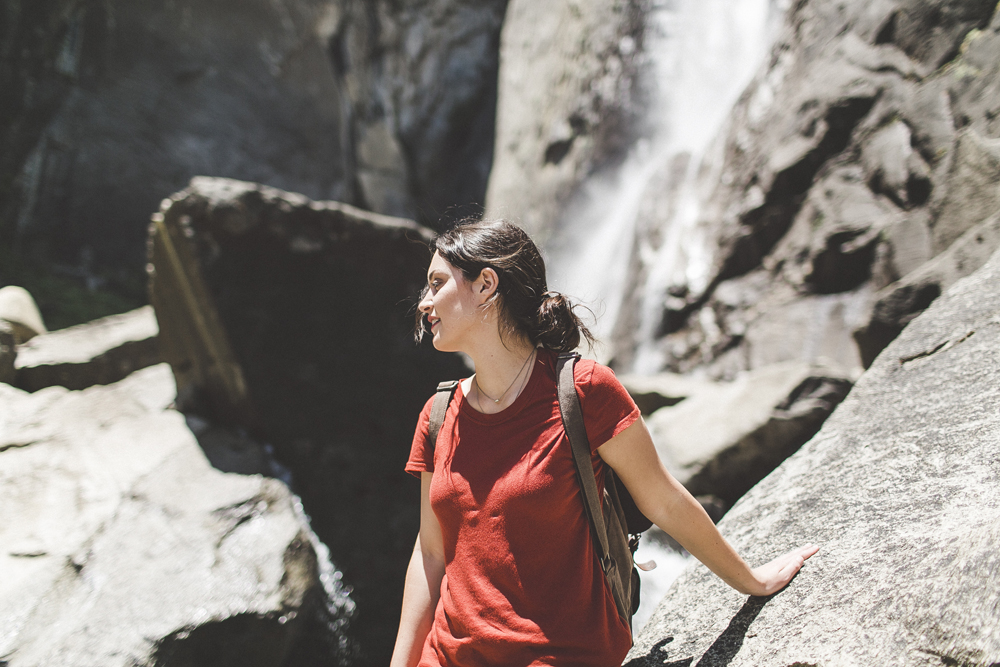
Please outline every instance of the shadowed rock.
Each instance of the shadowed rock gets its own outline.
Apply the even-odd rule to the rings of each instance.
[[[658,665],[755,666],[870,664],[912,667],[929,665],[991,665],[1000,662],[1000,560],[995,545],[1000,536],[1000,490],[995,469],[1000,453],[999,385],[1000,309],[1000,254],[996,254],[981,270],[953,285],[886,348],[814,438],[740,500],[719,524],[724,535],[754,565],[810,541],[821,548],[785,590],[770,598],[747,600],[698,565],[690,567],[671,589],[636,642],[625,664],[633,667]]]
[[[660,457],[672,474],[694,494],[717,496],[730,505],[793,453],[814,434],[851,388],[850,381],[804,364],[788,363],[758,369],[745,373],[728,383],[710,384],[677,405],[657,410],[647,421]]]
[[[353,628],[374,665],[386,661],[393,642],[404,573],[418,525],[418,486],[403,469],[419,410],[440,381],[468,374],[458,358],[412,342],[415,298],[426,281],[429,231],[411,221],[375,214],[335,202],[316,202],[299,195],[236,180],[197,178],[189,188],[166,200],[151,229],[151,298],[159,318],[161,352],[177,373],[181,408],[248,427],[274,446],[275,455],[292,473],[316,529],[344,572],[362,612]]]
[[[854,333],[864,363],[867,368],[885,346],[895,338],[907,324],[929,306],[932,301],[955,282],[979,269],[1000,245],[1000,214],[993,217],[967,231],[944,252],[896,282],[883,289],[876,295],[869,322]]]
[[[40,335],[19,346],[17,352],[15,386],[30,392],[51,386],[60,386],[75,390],[117,382],[136,370],[148,367],[160,361],[157,340],[158,328],[152,307],[146,306],[131,312],[107,317],[84,324]]]

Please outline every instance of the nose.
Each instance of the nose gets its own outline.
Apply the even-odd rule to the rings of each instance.
[[[423,291],[418,305],[418,309],[421,313],[428,314],[432,311],[433,305],[429,288],[425,287]]]

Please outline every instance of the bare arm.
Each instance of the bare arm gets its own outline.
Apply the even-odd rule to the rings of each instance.
[[[440,594],[440,587],[444,572],[443,540],[439,523],[430,505],[429,490],[432,473],[423,472],[421,476],[421,494],[420,529],[408,567],[406,575],[400,623],[390,667],[412,667],[418,663],[424,642],[432,624],[433,616]]]
[[[602,459],[612,467],[631,493],[639,509],[654,523],[670,535],[725,582],[742,593],[752,595],[769,595],[783,588],[800,569],[805,560],[817,552],[819,547],[809,545],[783,555],[757,568],[750,568],[722,536],[703,508],[667,470],[660,460],[644,423],[641,419],[598,449]]]

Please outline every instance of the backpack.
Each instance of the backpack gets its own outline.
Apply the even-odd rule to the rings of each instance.
[[[626,488],[617,484],[614,472],[610,467],[606,470],[602,504],[592,464],[590,444],[586,433],[580,401],[576,391],[573,372],[576,361],[580,358],[575,352],[558,355],[556,371],[558,399],[565,432],[570,441],[577,473],[596,551],[621,619],[631,630],[631,619],[638,607],[640,582],[637,567],[648,570],[656,566],[653,562],[636,565],[633,558],[641,534],[653,524],[638,509]],[[448,381],[439,384],[431,407],[428,436],[433,451],[451,399],[459,381]]]

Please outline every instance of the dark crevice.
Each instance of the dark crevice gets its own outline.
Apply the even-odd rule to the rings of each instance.
[[[893,12],[879,30],[875,38],[875,44],[880,45],[893,43],[895,39],[896,25],[898,16],[898,12]]]
[[[846,231],[833,234],[826,239],[826,247],[812,259],[812,269],[805,279],[806,284],[815,294],[835,294],[852,290],[870,279],[879,239],[877,235],[860,244],[856,243],[863,232],[859,231]]]
[[[855,126],[868,114],[876,100],[876,96],[847,98],[828,109],[825,118],[827,129],[821,141],[797,163],[778,173],[765,197],[764,204],[744,215],[740,229],[730,243],[729,253],[719,274],[720,281],[743,275],[755,268],[788,230],[797,214],[816,175],[827,161],[844,150],[848,145]]]

